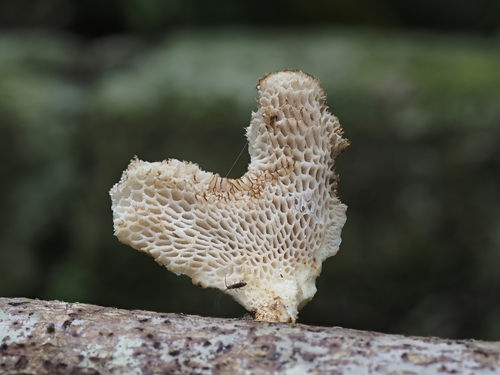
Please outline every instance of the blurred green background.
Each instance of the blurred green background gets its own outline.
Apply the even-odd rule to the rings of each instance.
[[[317,0],[235,2],[227,0],[129,0],[123,1],[5,0],[0,3],[0,271],[0,297],[16,296],[93,303],[112,307],[230,317],[243,316],[244,310],[227,296],[193,286],[189,278],[175,276],[143,254],[119,243],[113,235],[109,191],[135,154],[147,162],[172,158],[197,162],[203,169],[225,175],[245,144],[244,131],[256,106],[256,80],[269,72],[287,68],[300,69],[321,79],[332,112],[339,117],[352,146],[338,158],[339,191],[349,210],[340,252],[325,262],[316,297],[299,314],[302,323],[406,334],[500,340],[500,0],[429,1],[359,0],[349,2]],[[229,176],[238,177],[244,173],[249,159],[246,150]]]

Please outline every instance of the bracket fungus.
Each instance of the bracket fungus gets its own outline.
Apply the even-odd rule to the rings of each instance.
[[[197,164],[172,159],[153,163],[133,159],[117,184],[110,189],[115,234],[120,241],[152,256],[159,263],[177,275],[186,274],[198,286],[216,288],[230,295],[253,315],[255,320],[274,322],[295,322],[299,311],[316,293],[315,279],[320,275],[323,260],[337,253],[341,240],[341,230],[346,220],[346,206],[340,202],[335,190],[338,178],[334,170],[335,157],[349,145],[337,118],[330,113],[326,103],[326,96],[318,79],[301,71],[285,70],[267,75],[258,81],[258,111],[252,114],[251,122],[246,132],[251,160],[246,173],[239,179],[226,178],[201,170]]]

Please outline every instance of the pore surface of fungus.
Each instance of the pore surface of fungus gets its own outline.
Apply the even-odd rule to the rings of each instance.
[[[323,260],[337,253],[341,240],[341,231],[346,219],[346,207],[336,195],[337,176],[334,170],[335,157],[349,145],[337,118],[329,112],[321,83],[315,78],[300,71],[287,70],[266,75],[258,83],[258,111],[252,114],[251,123],[246,132],[251,160],[246,173],[239,179],[226,178],[201,170],[197,164],[171,159],[167,161],[150,163],[134,159],[111,190],[115,234],[120,241],[154,257],[156,261],[177,275],[184,274],[192,278],[193,283],[205,287],[217,288],[230,295],[254,315],[255,320],[278,322],[294,322],[300,310],[316,293],[315,280],[320,273]]]

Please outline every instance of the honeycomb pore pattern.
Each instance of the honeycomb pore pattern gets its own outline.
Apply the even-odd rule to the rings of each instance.
[[[336,196],[337,175],[334,170],[335,157],[349,145],[337,118],[329,112],[322,86],[316,78],[299,71],[287,70],[266,75],[258,83],[258,111],[254,113],[247,134],[251,159],[247,172],[240,179],[231,179],[203,171],[195,164],[171,159],[167,161],[150,163],[134,159],[111,190],[115,234],[120,241],[154,257],[157,262],[178,275],[185,274],[192,278],[193,283],[205,287],[217,288],[230,295],[252,313],[257,320],[295,322],[299,311],[316,293],[315,281],[321,270],[322,261],[338,252],[341,239],[341,231],[346,219],[346,207]]]

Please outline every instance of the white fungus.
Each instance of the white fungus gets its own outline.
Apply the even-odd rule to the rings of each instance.
[[[349,145],[337,118],[330,113],[326,104],[326,97],[319,80],[301,71],[285,70],[278,73],[270,73],[258,81],[258,111],[254,113],[247,134],[251,159],[247,172],[239,179],[224,178],[202,170],[195,164],[171,159],[167,161],[150,163],[135,158],[124,172],[121,179],[111,190],[115,234],[120,241],[154,257],[156,261],[177,275],[184,274],[192,278],[193,283],[203,287],[217,288],[230,295],[250,312],[256,320],[274,322],[295,322],[299,311],[316,293],[315,279],[320,275],[323,260],[337,253],[341,240],[341,230],[346,220],[346,206],[340,202],[336,194],[337,175],[334,170],[335,157]]]

